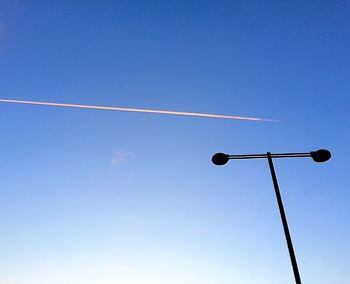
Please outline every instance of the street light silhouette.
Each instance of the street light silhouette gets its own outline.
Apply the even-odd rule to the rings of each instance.
[[[301,284],[301,280],[294,250],[290,234],[282,200],[273,163],[273,158],[290,158],[307,157],[311,157],[314,161],[319,163],[328,161],[331,157],[331,154],[328,150],[322,149],[316,151],[312,151],[308,153],[293,153],[271,154],[269,151],[265,154],[258,154],[236,155],[232,155],[221,153],[216,153],[212,158],[212,162],[216,165],[220,166],[224,165],[231,159],[252,159],[267,158],[275,191],[281,219],[284,231],[289,253],[294,275],[296,284]]]

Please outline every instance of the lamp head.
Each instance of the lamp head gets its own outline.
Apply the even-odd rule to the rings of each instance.
[[[324,162],[328,161],[331,157],[331,155],[330,151],[324,149],[320,149],[320,150],[310,152],[311,158],[316,162]]]
[[[215,154],[214,154],[212,158],[212,162],[216,165],[224,165],[228,162],[229,158],[229,155],[227,154],[221,153],[217,153]]]

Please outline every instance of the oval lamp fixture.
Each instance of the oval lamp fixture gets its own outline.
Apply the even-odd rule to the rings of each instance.
[[[229,158],[229,155],[227,154],[221,153],[217,153],[215,154],[214,154],[212,158],[212,162],[216,165],[224,165],[228,162]]]
[[[310,152],[311,157],[315,162],[319,162],[319,163],[327,161],[331,158],[331,152],[325,149],[321,149],[319,150]]]

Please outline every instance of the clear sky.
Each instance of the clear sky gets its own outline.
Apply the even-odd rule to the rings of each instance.
[[[11,99],[207,113],[276,119],[273,123],[222,119],[0,103],[0,177],[0,283],[9,284],[293,284],[294,280],[267,163],[263,160],[231,161],[225,168],[211,165],[211,155],[217,152],[236,153],[301,152],[324,148],[331,150],[333,157],[328,163],[316,164],[310,159],[275,160],[275,163],[303,283],[312,284],[349,284],[350,242],[349,144],[350,68],[350,0],[321,1],[199,1],[163,0],[135,1],[17,1],[0,1],[0,99]]]

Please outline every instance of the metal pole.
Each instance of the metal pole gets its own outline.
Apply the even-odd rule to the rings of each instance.
[[[291,262],[294,274],[296,284],[301,284],[301,280],[295,255],[293,246],[289,230],[287,221],[281,196],[273,163],[271,153],[267,151],[267,157],[269,164],[270,169],[274,187],[276,195],[278,205],[281,218],[285,235],[286,240],[289,252]]]

